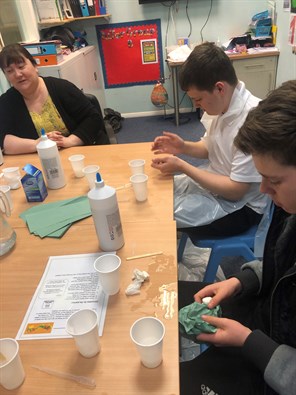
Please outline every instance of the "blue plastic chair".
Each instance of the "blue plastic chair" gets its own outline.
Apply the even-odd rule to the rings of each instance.
[[[243,256],[248,262],[260,258],[262,258],[265,239],[271,220],[274,208],[274,204],[270,201],[259,225],[252,226],[250,229],[241,234],[230,237],[214,237],[210,239],[207,238],[203,239],[192,236],[190,236],[191,242],[196,246],[202,248],[211,248],[211,251],[208,263],[206,269],[203,281],[206,282],[214,282],[219,265],[221,262],[222,258],[230,256]],[[178,262],[181,262],[185,247],[189,236],[183,231],[178,248]],[[260,241],[256,240],[260,228]]]

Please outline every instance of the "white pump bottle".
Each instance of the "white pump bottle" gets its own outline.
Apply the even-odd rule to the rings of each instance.
[[[58,189],[64,187],[66,184],[64,173],[61,163],[59,152],[57,146],[55,142],[49,139],[45,133],[44,129],[42,129],[41,134],[41,139],[36,148],[42,165],[44,175],[46,179],[47,187],[51,189]]]
[[[88,196],[92,214],[100,247],[104,251],[115,251],[121,248],[124,244],[124,240],[120,216],[116,193],[115,189],[109,186],[106,186],[99,173],[97,173],[96,178],[95,187],[89,191]]]

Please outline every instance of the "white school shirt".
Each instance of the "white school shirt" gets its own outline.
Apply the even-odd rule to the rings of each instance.
[[[212,117],[210,127],[202,138],[208,150],[208,156],[209,162],[207,170],[214,173],[227,176],[234,181],[240,182],[253,183],[248,191],[240,202],[240,206],[246,205],[259,213],[263,213],[266,202],[266,196],[259,192],[259,185],[262,178],[256,169],[251,155],[246,155],[234,146],[233,141],[251,108],[256,107],[261,99],[254,96],[245,88],[245,84],[240,81],[234,90],[229,107],[226,113],[218,116]],[[209,124],[206,112],[201,120],[205,117],[205,122]]]

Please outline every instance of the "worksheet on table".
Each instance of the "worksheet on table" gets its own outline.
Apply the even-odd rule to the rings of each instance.
[[[92,309],[96,311],[99,317],[98,324],[100,337],[102,335],[107,307],[108,300],[108,296],[104,294],[100,285],[98,275],[94,268],[94,263],[95,259],[104,253],[97,253],[95,254],[87,254],[56,256],[49,257],[47,265],[43,275],[30,304],[20,328],[16,337],[17,340],[48,339],[53,338],[66,338],[71,337],[65,330],[66,322],[69,316],[76,311],[83,309]]]

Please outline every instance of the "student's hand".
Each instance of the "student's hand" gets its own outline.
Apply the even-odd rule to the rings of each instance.
[[[229,279],[211,284],[203,288],[193,296],[196,302],[201,303],[204,297],[212,297],[212,299],[207,306],[211,309],[217,306],[222,301],[238,293],[241,289],[241,282],[236,278],[234,277]]]
[[[203,315],[200,317],[206,322],[216,327],[217,329],[216,333],[212,334],[208,334],[204,333],[197,336],[198,341],[210,343],[216,346],[224,346],[242,347],[251,332],[251,330],[238,322],[234,320]]]
[[[185,143],[183,139],[177,135],[169,132],[164,131],[162,136],[156,137],[152,145],[151,150],[156,154],[161,154],[166,153],[173,154],[173,155],[182,153],[183,148]]]
[[[160,170],[162,174],[173,174],[177,172],[181,172],[182,166],[184,162],[184,161],[179,158],[175,156],[167,156],[169,157],[158,158],[152,159],[152,161],[151,166],[156,169]]]

